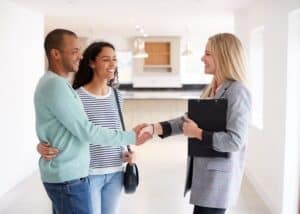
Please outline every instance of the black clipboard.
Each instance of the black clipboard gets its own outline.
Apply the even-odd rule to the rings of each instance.
[[[222,131],[226,131],[226,125],[227,107],[228,103],[227,99],[220,98],[222,99],[188,99],[188,117],[197,123],[198,127],[206,131],[215,132]],[[223,157],[228,158],[230,153],[226,152],[219,152],[214,150],[209,147],[201,140],[194,138],[188,138],[188,156],[207,157]]]

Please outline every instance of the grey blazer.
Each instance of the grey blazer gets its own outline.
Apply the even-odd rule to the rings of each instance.
[[[240,189],[245,163],[245,150],[248,139],[248,125],[250,113],[251,101],[250,94],[246,87],[237,81],[231,81],[227,80],[221,87],[214,98],[219,98],[225,90],[223,97],[229,100],[228,102],[226,132],[211,132],[203,131],[203,141],[213,149],[217,151],[226,152],[230,152],[230,158],[210,157],[193,157],[191,190],[190,203],[200,206],[215,208],[228,208],[236,202]],[[163,129],[163,133],[162,138],[172,135],[181,134],[183,121],[182,117],[160,123]],[[190,173],[191,157],[188,157],[187,164],[187,175]],[[186,182],[184,194],[189,190]]]

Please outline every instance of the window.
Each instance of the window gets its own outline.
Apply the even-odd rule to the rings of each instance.
[[[263,107],[264,99],[263,101],[264,85],[264,27],[259,27],[252,31],[250,37],[250,75],[249,73],[250,86],[252,94],[252,122],[257,128],[262,129],[263,127]]]
[[[116,51],[117,60],[118,62],[118,66],[119,82],[122,83],[132,83],[132,52],[130,51]]]

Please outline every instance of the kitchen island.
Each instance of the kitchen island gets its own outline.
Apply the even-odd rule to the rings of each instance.
[[[188,99],[199,99],[202,92],[204,85],[199,88],[199,84],[196,88],[187,87],[183,88],[172,88],[174,89],[166,88],[140,88],[120,87],[121,94],[123,95],[124,101],[123,107],[124,117],[128,129],[133,127],[137,124],[145,122],[148,123],[153,123],[164,120],[170,119],[175,117],[182,116],[187,110],[187,103]]]

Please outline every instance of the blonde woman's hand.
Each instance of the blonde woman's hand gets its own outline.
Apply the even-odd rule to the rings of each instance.
[[[200,129],[196,123],[192,120],[190,119],[186,116],[184,117],[183,130],[183,134],[188,137],[191,138],[198,138],[198,139],[202,140],[202,129]]]

